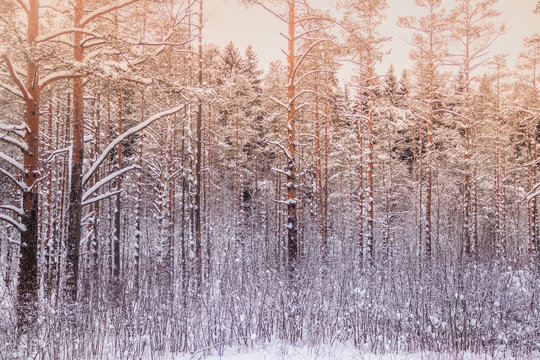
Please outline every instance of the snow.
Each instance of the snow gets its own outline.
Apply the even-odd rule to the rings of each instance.
[[[220,355],[216,349],[212,349],[212,353],[204,355],[202,351],[191,354],[184,354],[167,357],[176,360],[279,360],[310,360],[314,359],[321,360],[360,360],[415,360],[424,359],[451,360],[455,359],[470,360],[487,360],[501,358],[501,353],[494,357],[487,354],[477,354],[466,352],[457,354],[453,353],[437,353],[433,352],[413,353],[395,353],[377,354],[365,352],[361,349],[356,348],[351,344],[318,345],[314,346],[301,345],[297,346],[280,344],[267,344],[266,346],[256,347],[249,349],[237,347],[224,347]],[[509,354],[504,354],[504,359],[515,359]]]

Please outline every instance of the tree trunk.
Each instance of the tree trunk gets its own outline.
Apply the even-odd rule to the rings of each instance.
[[[368,130],[368,184],[369,188],[368,193],[368,217],[367,244],[368,255],[371,261],[373,261],[375,256],[374,224],[374,163],[373,152],[374,148],[373,115],[373,103],[374,99],[373,88],[374,85],[373,80],[373,65],[369,64],[369,101],[368,105],[369,109]]]
[[[120,242],[122,233],[121,228],[121,193],[118,193],[115,200],[114,225],[115,232],[113,242],[113,285],[117,294],[114,295],[119,295],[120,286],[121,266]],[[123,95],[121,86],[119,83],[118,88],[118,136],[122,135],[123,131]],[[122,150],[122,141],[117,146],[117,169],[119,170],[123,167]],[[122,176],[118,176],[116,180],[116,189],[120,190],[122,186]]]
[[[134,266],[135,274],[134,285],[137,298],[138,297],[140,286],[140,249],[142,233],[142,226],[141,222],[142,218],[142,194],[143,190],[142,186],[143,178],[143,164],[144,135],[141,135],[139,141],[138,164],[140,168],[138,173],[137,190],[137,196],[135,226]],[[141,122],[144,122],[144,112],[145,104],[143,91],[141,91]]]
[[[77,299],[79,256],[79,251],[81,235],[81,223],[82,207],[81,203],[83,187],[82,186],[82,169],[84,158],[84,102],[83,77],[78,77],[73,80],[73,130],[70,189],[68,211],[68,234],[66,246],[67,257],[66,260],[66,292],[67,300],[74,303]],[[76,32],[74,35],[74,48],[73,52],[75,61],[79,62],[83,62],[82,33]],[[80,21],[83,15],[83,0],[76,0],[76,4],[74,14],[75,27],[80,27]]]
[[[24,181],[26,187],[23,191],[23,209],[22,224],[24,228],[21,234],[21,256],[19,264],[19,269],[17,293],[18,299],[17,308],[18,328],[23,331],[28,326],[33,325],[37,315],[38,283],[37,261],[38,231],[39,219],[38,215],[39,203],[38,191],[36,182],[39,178],[39,110],[40,90],[38,85],[39,73],[37,63],[31,60],[26,61],[26,89],[31,97],[25,100],[25,122],[27,129],[23,140],[29,148],[23,153]],[[30,0],[28,12],[28,35],[27,42],[30,47],[34,46],[39,29],[39,0]]]
[[[202,287],[202,280],[203,276],[202,271],[202,257],[201,234],[201,171],[202,149],[202,100],[199,98],[196,123],[196,138],[197,136],[196,146],[197,150],[196,155],[196,164],[195,168],[196,174],[195,205],[195,220],[195,238],[197,269],[197,282],[199,289]],[[198,59],[199,63],[198,76],[198,85],[202,88],[202,65],[203,67],[202,60],[202,38],[203,16],[203,0],[199,0],[199,39]]]
[[[289,1],[289,16],[288,23],[289,27],[288,48],[288,98],[287,135],[286,147],[288,151],[287,158],[287,216],[288,214],[287,222],[288,234],[287,238],[288,258],[288,269],[290,275],[294,274],[297,267],[298,245],[298,229],[297,210],[296,187],[296,164],[295,157],[296,153],[295,132],[295,104],[294,100],[295,94],[294,76],[295,66],[295,0]]]

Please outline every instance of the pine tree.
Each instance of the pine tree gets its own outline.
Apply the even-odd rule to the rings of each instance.
[[[476,156],[477,146],[476,142],[478,137],[477,128],[473,112],[472,93],[471,84],[474,79],[474,72],[484,60],[485,51],[492,43],[494,39],[504,31],[504,26],[496,27],[492,21],[500,14],[494,8],[496,0],[458,0],[453,10],[453,21],[456,25],[452,30],[451,36],[458,44],[458,51],[455,55],[455,62],[460,68],[460,72],[463,76],[463,98],[458,118],[464,122],[464,140],[465,144],[464,163],[464,198],[465,254],[472,255],[478,245],[477,182],[477,171]]]
[[[414,30],[413,43],[415,48],[411,56],[417,63],[417,67],[421,73],[418,77],[421,82],[427,81],[426,89],[422,89],[420,95],[426,103],[426,110],[425,120],[427,124],[426,145],[426,163],[427,171],[426,178],[425,243],[426,255],[431,257],[432,249],[432,213],[433,171],[433,154],[434,148],[433,133],[436,81],[437,70],[446,57],[448,20],[446,14],[441,9],[442,0],[417,0],[415,4],[428,12],[426,16],[418,18],[400,18],[399,25]]]
[[[349,40],[355,56],[361,68],[360,81],[359,87],[364,95],[365,113],[367,124],[367,180],[368,184],[367,195],[368,199],[366,244],[368,255],[372,261],[375,257],[375,223],[374,156],[374,142],[375,98],[376,79],[375,64],[383,57],[382,47],[387,38],[380,36],[377,29],[383,19],[383,11],[387,6],[386,0],[375,0],[361,1],[352,0],[344,2],[347,13],[345,21],[346,26],[351,30]]]

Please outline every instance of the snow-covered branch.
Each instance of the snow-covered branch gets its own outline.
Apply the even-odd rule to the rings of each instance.
[[[286,110],[288,110],[288,106],[278,99],[273,97],[268,98],[273,101],[282,107]]]
[[[290,171],[285,171],[281,169],[276,168],[272,168],[272,171],[282,174],[288,177],[288,176],[292,176],[291,175]]]
[[[120,193],[124,191],[124,189],[119,189],[121,190],[117,190],[107,193],[103,194],[88,200],[82,202],[81,205],[84,206],[94,203],[113,196]]]
[[[28,151],[28,147],[25,143],[18,140],[10,136],[3,134],[5,135],[0,135],[0,141],[2,141],[6,143],[14,146],[21,150],[21,151],[26,152]]]
[[[167,46],[173,46],[177,47],[183,44],[186,44],[191,42],[197,38],[197,36],[194,36],[182,43],[171,43],[169,40],[175,32],[173,28],[169,33],[164,36],[162,40],[154,43],[149,44],[139,43],[134,43],[134,45],[145,45],[152,46],[152,44],[158,47],[152,54],[144,58],[139,60],[132,63],[135,66],[139,65],[147,61],[148,59],[157,57],[160,54],[167,49]],[[175,52],[183,52],[193,54],[197,53],[190,50],[183,50],[175,49]]]
[[[10,224],[16,228],[21,232],[24,232],[26,229],[26,227],[22,224],[14,219],[6,215],[2,214],[0,214],[0,220],[2,220]]]
[[[8,125],[0,124],[0,130],[5,131],[8,133],[13,133],[20,137],[20,138],[24,138],[24,137],[28,131],[29,131],[27,126],[25,125]]]
[[[175,171],[169,176],[167,177],[167,181],[169,181],[171,180],[179,174],[183,172],[184,170],[184,168],[180,168],[182,169],[179,169]],[[209,170],[207,169],[203,169],[202,168],[201,173],[205,171],[205,170]]]
[[[140,41],[134,41],[130,42],[131,45],[146,46],[183,46],[194,40],[195,39],[194,37],[182,42],[174,42],[160,41],[156,42]]]
[[[532,200],[536,197],[540,195],[540,183],[536,183],[526,196],[526,198],[527,202]]]
[[[40,79],[40,88],[44,88],[51,83],[60,80],[76,78],[82,76],[81,74],[68,71],[58,71],[60,72],[55,72],[48,75]]]
[[[273,199],[273,202],[280,204],[287,205],[287,206],[299,203],[299,199],[295,198],[294,199],[290,199],[286,200],[287,201]]]
[[[266,143],[278,146],[283,152],[289,161],[293,161],[293,157],[291,153],[281,144],[280,143],[275,141],[265,140]]]
[[[27,190],[27,186],[23,183],[19,181],[10,173],[4,169],[2,168],[0,168],[0,173],[2,173],[7,177],[22,190],[24,191]]]
[[[315,94],[316,95],[320,95],[319,93],[314,91],[314,90],[307,89],[299,92],[290,100],[290,104],[291,103],[295,102],[297,98],[307,93]]]
[[[83,34],[92,36],[96,38],[103,38],[103,36],[94,32],[75,27],[71,28],[64,28],[49,34],[38,36],[36,39],[36,43],[39,43],[47,41],[59,36],[66,34],[77,33],[81,33]]]
[[[91,195],[101,187],[107,183],[130,170],[134,169],[138,169],[141,168],[137,165],[133,165],[126,167],[116,171],[110,174],[95,184],[82,195],[82,200],[83,202]]]
[[[4,160],[17,169],[21,171],[24,171],[24,168],[22,164],[8,155],[0,151],[0,159]]]
[[[47,159],[46,161],[47,163],[54,159],[57,155],[68,152],[70,152],[71,148],[71,145],[67,147],[62,149],[57,150],[52,153],[51,154]]]
[[[15,212],[16,214],[20,216],[24,216],[24,210],[19,207],[18,207],[11,205],[0,205],[0,209],[10,210],[11,211]]]
[[[97,169],[106,158],[109,153],[120,143],[126,138],[138,132],[147,127],[157,120],[161,118],[175,113],[180,111],[186,107],[190,103],[187,103],[176,107],[159,113],[154,115],[145,121],[131,128],[113,140],[101,154],[92,166],[83,177],[83,185],[87,183],[90,178]]]
[[[321,39],[312,44],[304,53],[301,57],[293,70],[292,75],[292,79],[289,81],[293,81],[294,77],[295,77],[296,73],[306,57],[311,51],[312,49],[321,43],[327,40],[325,39]]]
[[[311,75],[318,73],[333,73],[333,71],[327,70],[312,70],[314,71],[310,71],[302,75],[294,84],[295,87],[305,78]]]

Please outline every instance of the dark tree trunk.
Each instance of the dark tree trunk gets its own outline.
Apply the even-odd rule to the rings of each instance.
[[[82,207],[81,203],[83,187],[82,186],[82,169],[84,158],[84,102],[83,98],[84,94],[82,77],[78,77],[73,80],[73,142],[71,170],[71,178],[69,198],[68,218],[68,234],[66,246],[67,257],[66,262],[66,295],[68,300],[74,303],[77,299],[79,256],[79,251],[81,235],[81,223]],[[74,35],[74,57],[75,61],[82,62],[83,58],[82,37],[82,33],[76,32]],[[75,10],[75,27],[80,27],[80,23],[83,13],[83,0],[77,0]]]

